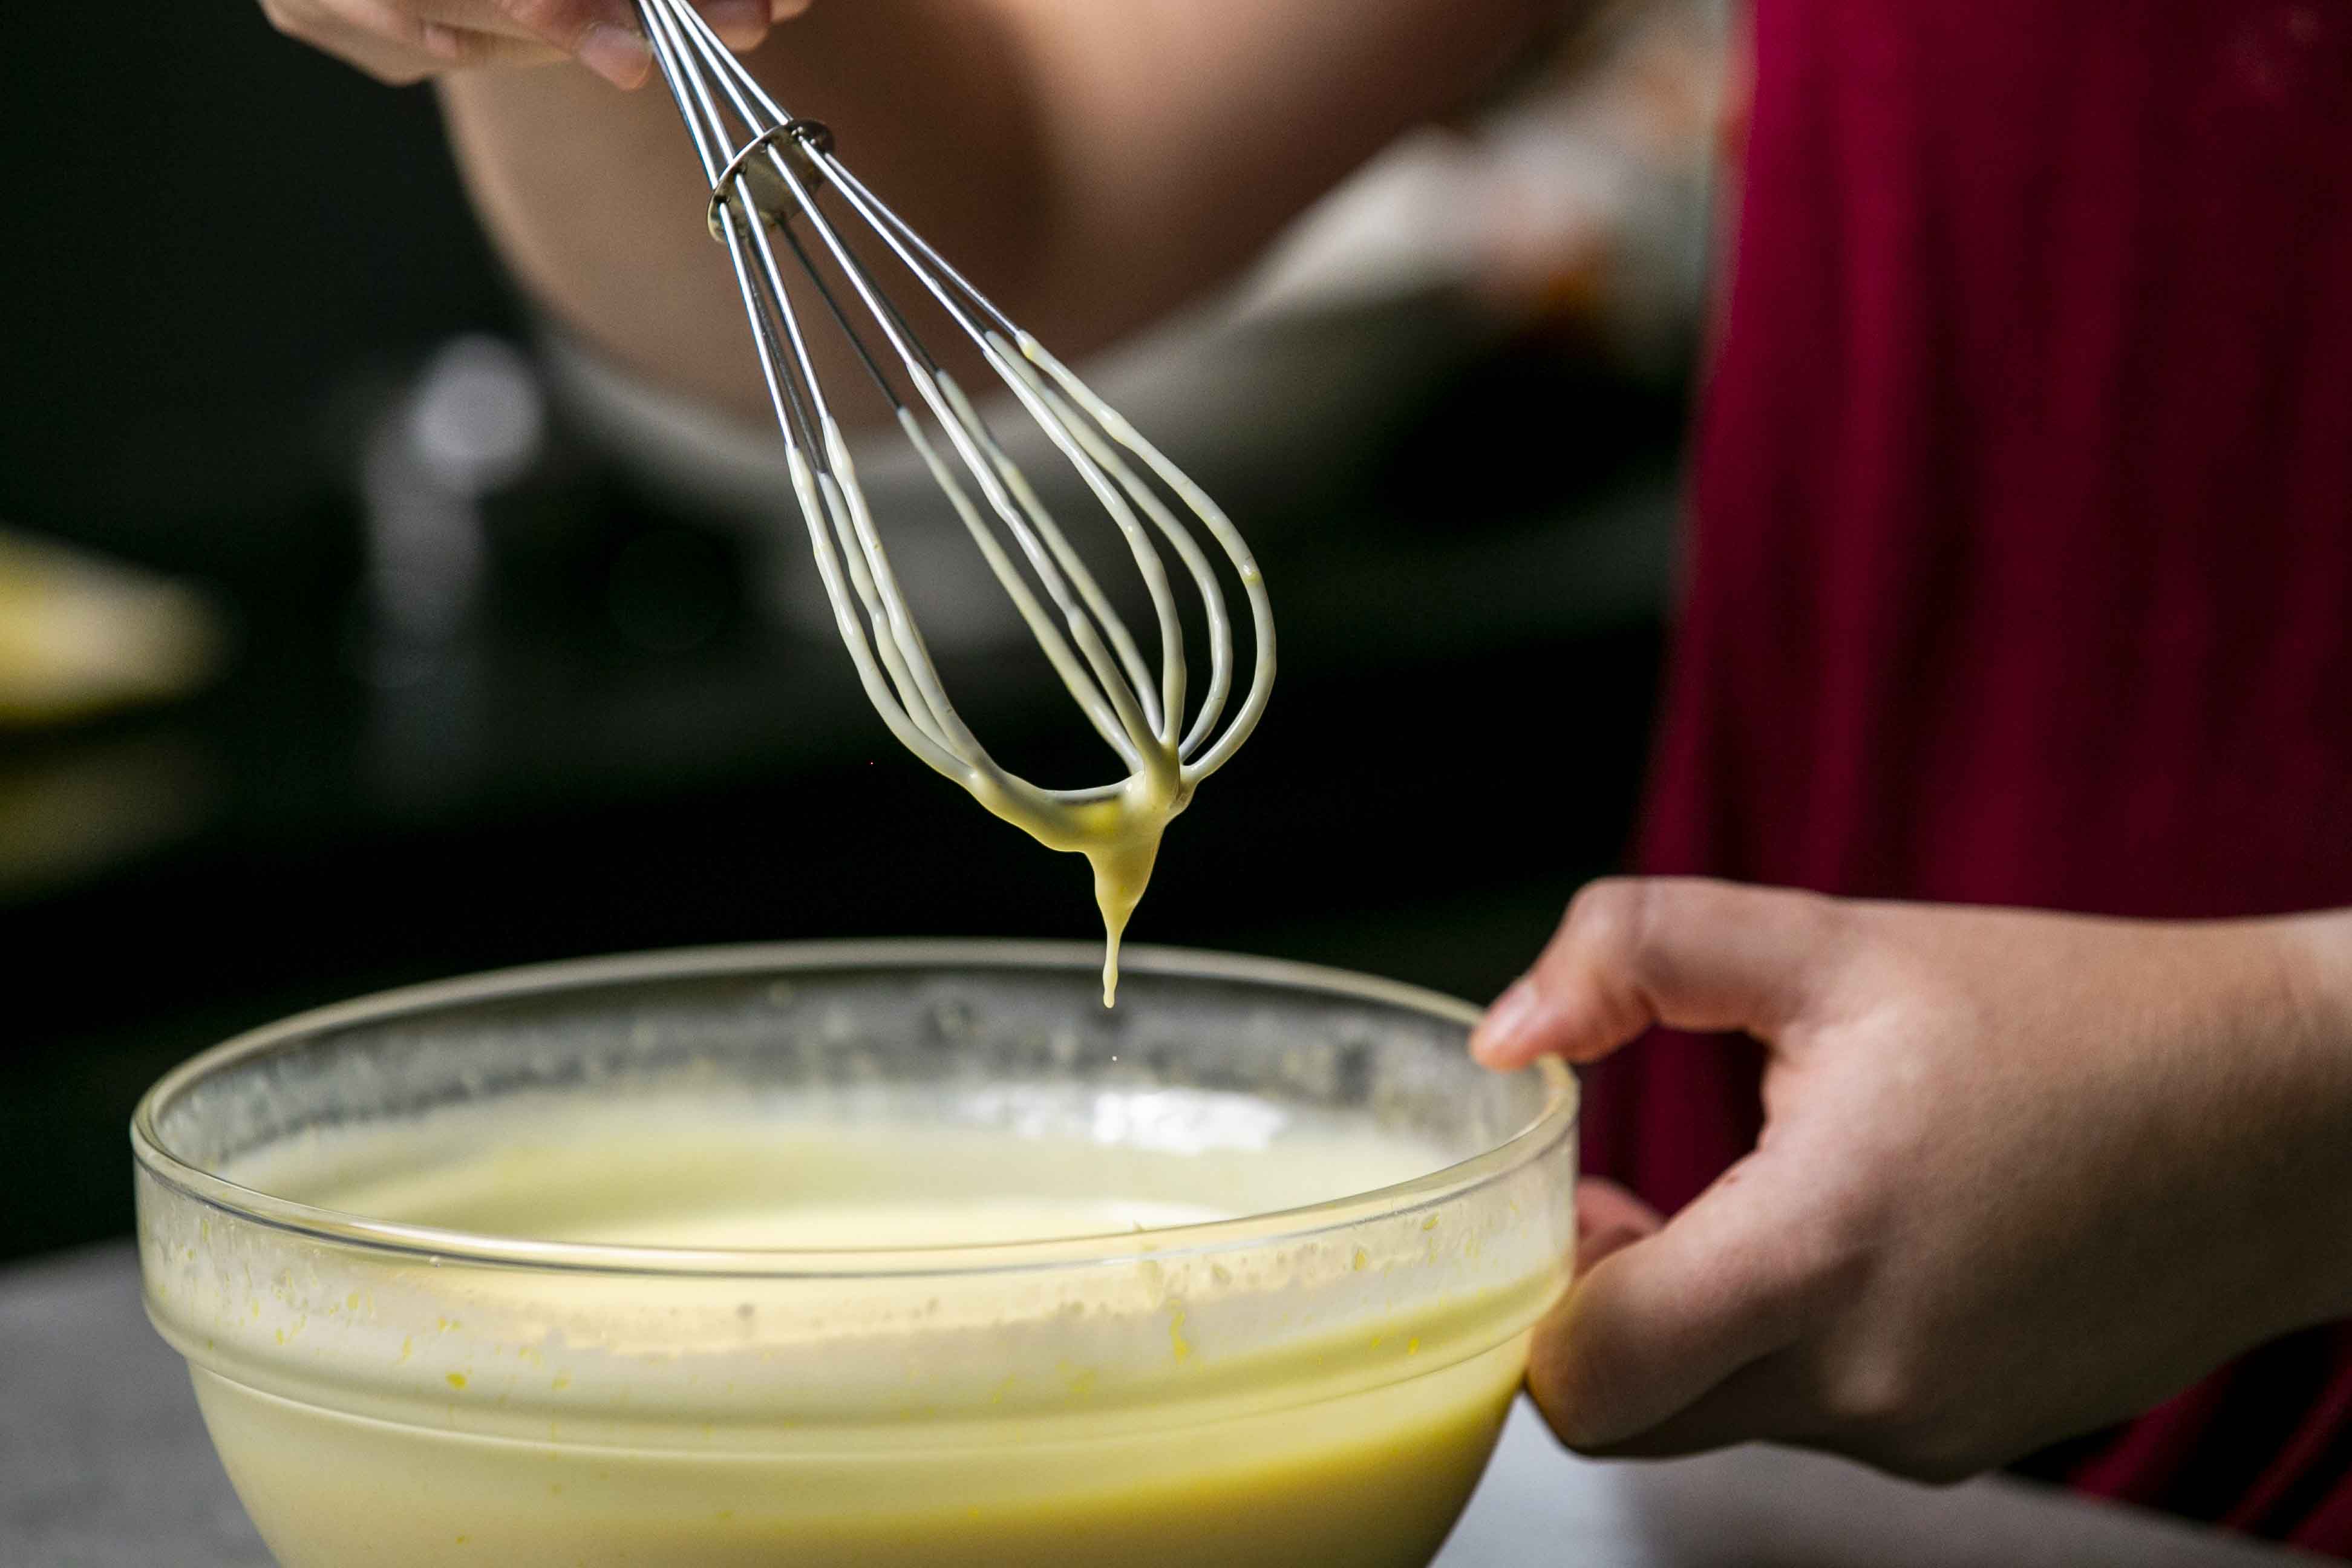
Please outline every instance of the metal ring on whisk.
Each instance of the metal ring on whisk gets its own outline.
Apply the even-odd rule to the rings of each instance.
[[[787,140],[800,146],[813,179],[821,184],[825,176],[814,158],[833,153],[835,140],[829,126],[814,119],[793,118],[760,134],[735,153],[713,183],[706,220],[713,239],[725,242],[722,210],[730,198],[731,186],[739,175],[749,177],[764,199],[758,212],[774,220],[790,215],[782,210],[787,204],[771,193],[782,185],[771,169],[753,159],[770,147]]]

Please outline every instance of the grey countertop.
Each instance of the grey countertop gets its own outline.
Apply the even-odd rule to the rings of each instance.
[[[1436,1568],[1864,1568],[1997,1564],[2003,1568],[2277,1567],[2308,1559],[1997,1478],[1942,1490],[1916,1487],[1821,1457],[1756,1447],[1670,1464],[1594,1464],[1562,1456],[1525,1407],[1514,1415],[1495,1463]],[[180,1363],[143,1321],[131,1249],[119,1243],[0,1272],[0,1568],[269,1568],[270,1561],[213,1457]]]

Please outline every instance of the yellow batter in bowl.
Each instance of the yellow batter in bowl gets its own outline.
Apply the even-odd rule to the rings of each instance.
[[[1085,949],[916,943],[752,949],[559,966],[353,1003],[218,1047],[157,1085],[133,1122],[150,1314],[187,1359],[223,1463],[284,1568],[1004,1564],[1425,1564],[1482,1471],[1524,1366],[1528,1329],[1561,1291],[1573,1236],[1574,1083],[1556,1067],[1493,1079],[1461,1056],[1470,1009],[1406,988],[1293,966],[1145,951],[1117,1015],[1100,1012]]]

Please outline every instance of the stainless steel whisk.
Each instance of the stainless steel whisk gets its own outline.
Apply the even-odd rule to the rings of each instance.
[[[1107,811],[1142,803],[1163,822],[1244,742],[1264,711],[1275,670],[1274,634],[1265,586],[1243,539],[1212,500],[881,203],[839,160],[828,128],[784,111],[685,0],[637,0],[639,16],[710,186],[708,225],[730,254],[761,362],[799,504],[840,634],[868,696],[894,735],[919,757],[1051,846],[1093,851]],[[1088,721],[1128,767],[1125,779],[1081,789],[1043,789],[999,766],[956,714],[901,592],[812,355],[804,317],[785,280],[792,267],[847,341]],[[1123,536],[1149,595],[1160,633],[1157,674],[1076,552],[957,380],[928,352],[861,256],[877,241],[970,340],[1021,410],[1042,428]],[[1212,665],[1207,690],[1188,726],[1183,626],[1155,531],[1184,567],[1206,610]],[[1239,574],[1254,621],[1255,659],[1249,689],[1226,721],[1234,678],[1233,626],[1217,571],[1178,508],[1198,521]]]

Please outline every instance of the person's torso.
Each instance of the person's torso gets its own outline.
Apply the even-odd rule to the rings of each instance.
[[[2352,9],[2323,0],[1756,0],[1756,79],[1727,308],[1701,413],[1685,594],[1640,858],[1646,871],[1702,873],[1851,894],[2017,904],[2159,917],[2216,916],[2352,904]],[[2352,1552],[2352,1358],[2337,1340],[2305,1335],[2063,1461],[2083,1483]],[[1596,1076],[1592,1162],[1678,1204],[1739,1152],[1755,1127],[1753,1053],[1721,1042],[1664,1040]]]

